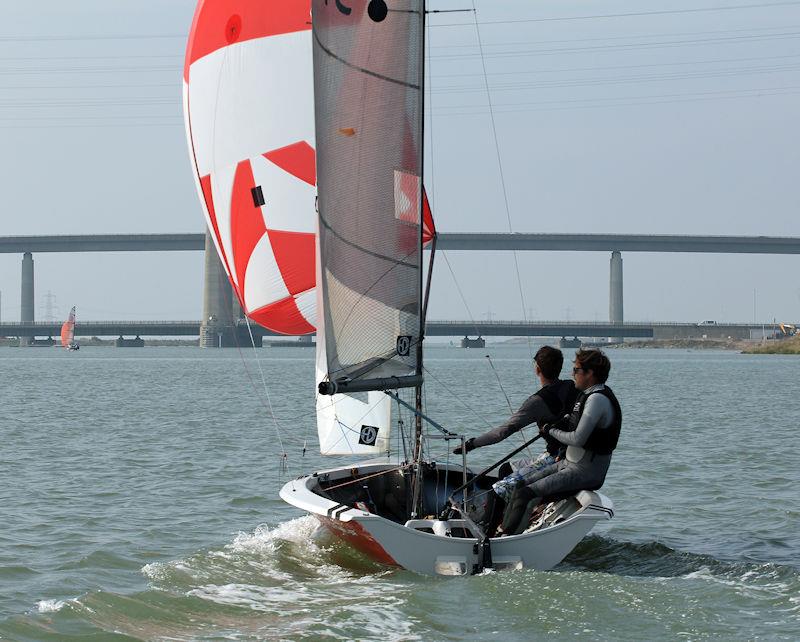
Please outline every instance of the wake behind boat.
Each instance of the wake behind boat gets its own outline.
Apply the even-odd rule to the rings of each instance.
[[[312,28],[308,1],[267,2],[244,6],[223,0],[200,0],[187,49],[183,94],[187,132],[200,198],[216,248],[246,315],[263,326],[286,335],[316,332],[316,413],[321,454],[379,457],[391,452],[393,416],[404,451],[395,461],[359,462],[307,475],[287,483],[279,493],[285,501],[314,515],[330,530],[379,561],[430,575],[469,575],[488,569],[551,568],[565,557],[595,523],[613,517],[612,501],[597,492],[585,491],[551,499],[522,534],[496,538],[475,516],[484,513],[494,477],[469,470],[465,455],[460,465],[436,462],[429,444],[466,441],[426,416],[423,405],[423,348],[425,321],[436,243],[435,228],[423,185],[424,0],[359,3],[312,1]],[[423,246],[431,247],[426,279]]]

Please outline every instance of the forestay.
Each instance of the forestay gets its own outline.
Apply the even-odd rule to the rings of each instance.
[[[330,394],[338,390],[371,390],[419,385],[418,346],[421,336],[422,184],[422,143],[423,5],[421,0],[398,0],[388,8],[381,0],[345,2],[313,0],[314,83],[317,154],[321,305],[318,334],[324,336],[327,377],[319,391]]]

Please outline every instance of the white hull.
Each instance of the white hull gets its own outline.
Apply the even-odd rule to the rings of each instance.
[[[398,566],[426,575],[468,575],[484,570],[486,557],[479,545],[479,535],[466,520],[457,519],[446,522],[432,519],[412,520],[403,524],[362,509],[367,506],[354,507],[323,497],[324,486],[343,486],[352,475],[353,467],[348,466],[320,472],[288,482],[279,493],[283,500],[314,515],[332,532],[379,562]],[[552,515],[556,523],[519,535],[488,539],[492,568],[498,570],[527,568],[546,571],[559,563],[593,527],[596,522],[611,519],[613,515],[613,504],[608,498],[598,492],[582,491],[565,504],[563,513]],[[387,462],[358,465],[357,474],[361,477],[396,468]],[[460,467],[449,466],[448,473],[457,485],[463,472]],[[440,464],[439,471],[447,470]],[[446,534],[449,529],[455,535]]]

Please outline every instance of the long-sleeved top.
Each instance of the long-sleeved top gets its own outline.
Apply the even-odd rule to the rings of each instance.
[[[567,446],[566,457],[567,461],[576,463],[582,460],[586,452],[583,447],[595,428],[603,429],[610,427],[614,420],[614,409],[608,398],[602,394],[590,394],[605,388],[604,384],[598,384],[585,390],[584,394],[590,395],[586,401],[580,420],[574,431],[567,431],[556,429],[550,430],[550,436]]]
[[[551,418],[553,414],[543,399],[537,394],[532,394],[506,422],[479,436],[474,438],[473,443],[475,447],[482,447],[500,442],[530,424]],[[557,380],[549,386],[556,386],[564,382]],[[559,446],[555,443],[555,451],[557,452]],[[548,450],[550,450],[550,440],[548,440]]]

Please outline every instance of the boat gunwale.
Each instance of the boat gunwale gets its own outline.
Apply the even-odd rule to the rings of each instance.
[[[315,516],[342,522],[356,521],[357,522],[382,521],[394,528],[413,533],[424,538],[434,538],[438,541],[445,540],[474,543],[479,542],[478,538],[449,537],[426,532],[410,527],[377,514],[364,511],[358,508],[335,502],[315,492],[311,487],[313,482],[319,483],[319,476],[338,472],[349,473],[355,468],[362,469],[362,466],[335,468],[298,477],[284,484],[280,491],[281,498],[288,503]],[[613,504],[608,497],[596,491],[581,490],[574,497],[581,503],[581,507],[564,520],[540,529],[515,535],[488,538],[491,543],[512,542],[521,543],[542,535],[556,532],[570,526],[576,521],[588,519],[595,521],[610,520],[614,517]],[[306,501],[301,505],[288,499],[291,495],[286,491],[297,492],[298,488],[288,488],[297,483],[301,492],[319,501]],[[366,464],[372,470],[384,466],[397,467],[388,463],[373,462]],[[584,504],[577,499],[582,492],[589,495],[588,501]],[[454,465],[444,464],[448,469]],[[457,465],[457,469],[460,473],[462,468]],[[346,474],[335,478],[345,478]],[[598,502],[591,501],[596,497]],[[328,503],[327,507],[320,502]],[[342,509],[336,514],[337,509]]]

